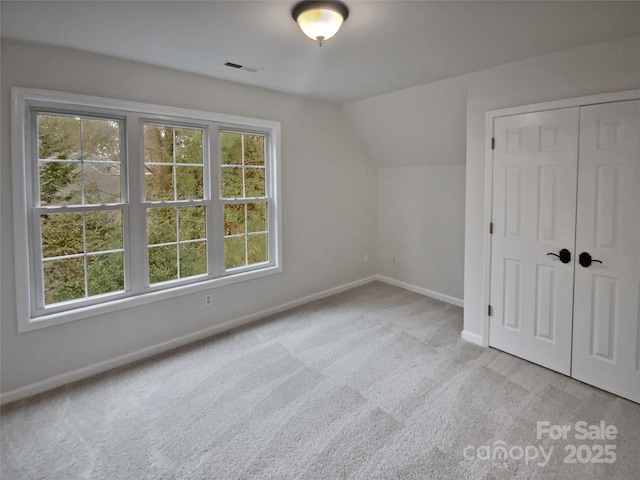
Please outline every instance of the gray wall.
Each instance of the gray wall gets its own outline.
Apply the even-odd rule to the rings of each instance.
[[[485,111],[494,109],[564,98],[640,87],[640,37],[577,48],[349,104],[341,108],[335,105],[95,55],[13,42],[2,42],[2,118],[1,211],[1,302],[2,392],[151,346],[198,330],[377,273],[433,292],[462,299],[464,285],[465,333],[482,342],[485,306],[481,297],[483,235],[484,165]],[[278,120],[282,122],[282,145],[284,228],[284,274],[216,289],[214,308],[208,309],[198,294],[96,318],[18,335],[15,320],[9,145],[9,87],[14,85],[52,89]],[[369,253],[369,263],[363,263],[364,254]]]
[[[346,114],[378,167],[378,208],[377,272],[428,291],[464,299],[465,311],[465,332],[476,341],[482,342],[486,306],[482,298],[483,227],[488,220],[483,217],[485,113],[493,109],[585,95],[638,88],[640,83],[640,37],[578,48],[516,62],[498,67],[345,105]]]
[[[357,133],[378,166],[377,245],[377,273],[434,294],[443,295],[462,301],[463,295],[464,206],[465,170],[466,102],[466,76],[412,88],[348,104],[344,108]]]
[[[485,148],[485,112],[496,109],[580,96],[640,88],[640,37],[582,47],[509,64],[469,75],[467,94],[467,137],[465,239],[465,295],[464,330],[467,337],[483,342],[486,305],[482,297],[483,267],[483,227],[489,220],[483,216]]]
[[[375,166],[368,160],[342,110],[336,105],[126,61],[64,49],[3,40],[1,55],[1,220],[1,295],[0,310],[2,383],[0,391],[5,392],[165,342],[177,337],[373,275],[375,268],[376,211],[377,180]],[[17,334],[14,280],[11,173],[9,144],[10,86],[32,87],[219,112],[274,120],[282,122],[282,157],[284,273],[214,290],[214,306],[204,306],[204,294],[184,296],[119,312],[21,334]],[[362,261],[365,253],[369,253],[369,263]]]
[[[465,168],[462,164],[452,166],[404,167],[381,168],[378,172],[378,214],[377,273],[410,285],[438,298],[443,295],[461,305],[463,294],[464,202]]]

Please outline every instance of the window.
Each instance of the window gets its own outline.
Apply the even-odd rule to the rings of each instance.
[[[148,281],[153,284],[207,274],[206,200],[204,190],[204,176],[203,129],[182,128],[165,125],[144,124],[144,172],[147,237]]]
[[[265,191],[266,166],[265,161],[265,136],[223,131],[221,135],[221,187],[224,206],[225,240],[225,267],[230,270],[268,261],[268,223],[267,219],[268,201]]]
[[[24,331],[60,323],[172,296],[200,291],[281,271],[279,238],[278,165],[279,123],[145,104],[27,89],[14,89],[13,144],[16,194],[14,200],[16,216],[16,257],[19,267],[16,272],[19,289],[19,330]]]
[[[124,256],[121,151],[122,121],[117,118],[97,118],[38,112],[34,114],[37,129],[37,162],[33,159],[33,167],[38,169],[38,186],[36,202],[32,209],[38,224],[34,230],[41,242],[37,249],[40,260],[34,271],[43,272],[36,280],[40,294],[37,299],[37,308],[124,290]]]

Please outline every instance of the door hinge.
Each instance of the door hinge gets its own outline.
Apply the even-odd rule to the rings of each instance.
[[[489,225],[489,233],[492,234],[493,234],[493,222],[490,222]]]
[[[495,137],[492,137],[491,142],[491,149],[494,150],[495,148]]]
[[[490,305],[488,305],[488,309],[487,310],[488,316],[492,316],[492,306]]]

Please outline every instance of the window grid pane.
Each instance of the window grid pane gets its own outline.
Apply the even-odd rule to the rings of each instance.
[[[204,166],[203,129],[182,128],[163,125],[156,125],[144,124],[145,194],[146,201],[204,200]]]
[[[204,241],[196,241],[182,242],[178,245],[179,247],[180,268],[179,275],[180,278],[186,278],[207,273],[207,253],[206,255],[207,242],[203,240]]]
[[[225,269],[229,270],[235,268],[247,266],[246,259],[246,238],[245,234],[240,236],[230,237],[225,237],[224,241],[225,253]]]
[[[225,254],[225,266],[226,270],[267,262],[269,258],[268,231],[268,220],[267,215],[268,207],[267,202],[243,202],[243,203],[223,204],[224,216],[225,240],[224,244]]]
[[[247,236],[247,246],[248,264],[255,264],[265,262],[268,260],[268,235],[266,234],[255,234]]]
[[[190,206],[152,207],[147,209],[148,267],[149,274],[148,281],[150,285],[171,280],[177,280],[207,273],[206,206],[201,206]]]
[[[149,283],[152,284],[178,279],[177,264],[178,266],[177,244],[168,244],[170,245],[152,246],[149,247]]]
[[[91,296],[124,290],[124,256],[123,252],[111,252],[98,255],[90,255],[86,257],[87,281],[87,296]]]
[[[43,263],[44,281],[44,290],[45,304],[48,305],[86,297],[85,286],[84,261],[84,257],[75,257],[73,258],[65,258],[58,260],[46,261]]]
[[[122,210],[92,210],[88,209],[82,212],[64,213],[44,213],[40,215],[40,226],[42,234],[42,249],[41,253],[42,263],[44,296],[45,306],[71,300],[86,298],[101,294],[124,291],[124,273],[123,254],[124,250]]]
[[[221,197],[225,199],[240,198],[266,198],[266,175],[265,148],[266,140],[264,135],[246,134],[224,131],[220,133],[222,180]]]
[[[39,204],[47,206],[88,205],[93,204],[120,203],[122,198],[121,189],[122,180],[120,170],[121,152],[121,121],[116,119],[98,119],[81,116],[74,116],[58,114],[37,114],[39,182]]]

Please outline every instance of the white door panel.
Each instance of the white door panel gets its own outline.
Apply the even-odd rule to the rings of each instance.
[[[576,188],[578,147],[577,143],[579,112],[577,107],[496,118],[494,128],[496,143],[494,154],[494,179],[491,293],[492,315],[490,325],[490,345],[568,375],[570,371],[571,353],[571,331],[576,202]],[[563,249],[569,250],[572,256],[571,261],[565,264],[548,252],[557,254]]]
[[[572,376],[581,380],[640,403],[640,100],[581,107],[580,116],[580,162],[578,186],[578,207],[576,241],[576,262],[579,254],[585,252],[603,263],[593,263],[587,268],[576,263]]]

